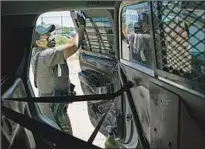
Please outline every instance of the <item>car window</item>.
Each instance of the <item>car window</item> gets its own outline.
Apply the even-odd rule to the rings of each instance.
[[[141,3],[139,4],[135,4],[127,6],[123,8],[121,16],[122,36],[122,59],[137,62],[141,64],[149,67],[151,66],[152,58],[151,54],[152,48],[151,49],[150,30],[150,24],[148,12],[148,3]]]

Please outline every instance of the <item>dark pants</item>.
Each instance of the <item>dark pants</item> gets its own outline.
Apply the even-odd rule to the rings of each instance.
[[[67,113],[68,104],[66,103],[52,103],[51,106],[52,111],[55,119],[57,123],[61,128],[64,132],[69,133],[70,135],[74,134],[72,133],[72,129],[71,125],[70,120]],[[66,91],[67,92],[60,91],[56,91],[54,94],[54,96],[72,96],[73,94],[73,92],[69,93]]]
[[[68,104],[66,103],[51,103],[47,104],[43,103],[40,103],[38,104],[42,114],[52,120],[56,122],[61,129],[65,132],[71,135],[73,134],[72,131],[72,129],[69,117],[67,113]],[[55,91],[55,92],[51,94],[47,94],[41,93],[39,90],[39,96],[41,97],[58,96],[70,96],[75,95],[74,89],[75,87],[76,86],[71,83],[70,86],[70,90],[72,91]]]
[[[52,103],[51,106],[53,114],[57,124],[60,126],[63,131],[71,135],[73,135],[72,130],[70,119],[67,113],[68,104],[64,103]]]

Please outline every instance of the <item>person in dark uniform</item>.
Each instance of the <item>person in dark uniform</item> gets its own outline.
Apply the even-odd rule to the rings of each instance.
[[[80,26],[76,35],[70,42],[62,46],[55,47],[55,38],[51,34],[55,29],[55,25],[51,25],[47,28],[41,25],[37,25],[35,32],[35,37],[33,41],[33,47],[31,63],[34,74],[34,85],[38,88],[40,97],[57,96],[69,96],[73,95],[73,90],[69,78],[69,73],[67,64],[66,59],[74,54],[79,48],[81,42],[82,42],[84,35],[84,26],[82,25]],[[51,103],[47,104],[43,103],[38,103],[39,107],[41,111],[41,113],[50,119],[56,122],[63,131],[68,133],[72,135],[72,130],[69,118],[67,114],[67,109],[68,105],[64,103]]]

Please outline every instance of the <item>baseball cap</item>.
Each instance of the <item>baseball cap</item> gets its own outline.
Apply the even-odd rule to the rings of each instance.
[[[53,24],[47,27],[45,27],[41,25],[36,26],[36,30],[35,31],[40,35],[44,35],[44,34],[53,32],[55,30],[55,26]]]
[[[46,34],[46,33],[50,33],[54,31],[55,30],[55,26],[53,24],[47,27],[45,27],[41,25],[36,26],[34,37],[32,41],[32,45],[35,46],[36,46],[36,40],[39,40],[40,36]]]

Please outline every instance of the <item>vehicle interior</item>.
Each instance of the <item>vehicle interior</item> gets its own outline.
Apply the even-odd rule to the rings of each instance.
[[[1,147],[5,149],[28,148],[47,148],[51,149],[58,148],[100,148],[92,144],[98,131],[107,136],[107,125],[115,128],[115,139],[122,148],[205,148],[205,1],[139,1],[135,1],[34,1],[1,1],[1,8],[1,121]],[[32,48],[32,40],[34,33],[37,19],[41,14],[53,11],[70,11],[72,20],[76,29],[85,21],[85,36],[79,51],[80,72],[77,73],[84,95],[77,95],[73,97],[51,97],[45,98],[35,97],[29,78],[29,71]],[[87,142],[62,132],[57,124],[42,115],[38,106],[38,102],[58,102],[58,100],[62,102],[74,102],[87,101],[88,113],[92,125],[96,128]],[[76,17],[77,12],[82,15]]]

